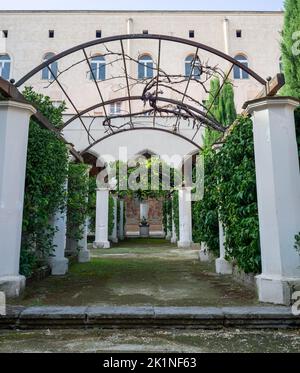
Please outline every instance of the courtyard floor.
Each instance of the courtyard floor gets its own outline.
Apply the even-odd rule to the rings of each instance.
[[[289,331],[285,330],[279,331],[237,330],[167,330],[94,330],[55,330],[33,331],[0,331],[0,353],[5,352],[62,352],[66,353],[75,352],[134,352],[161,353],[166,352],[189,353],[220,353],[227,352],[242,353],[257,352],[272,353],[300,352],[300,331]]]
[[[214,273],[214,263],[201,263],[198,258],[198,251],[180,249],[164,240],[158,239],[128,239],[107,250],[91,250],[92,259],[90,263],[81,264],[77,263],[71,263],[70,270],[66,276],[55,277],[51,276],[39,282],[31,282],[27,287],[22,299],[11,301],[11,305],[38,306],[48,305],[67,306],[146,306],[176,306],[180,307],[199,306],[248,306],[258,304],[255,293],[251,290],[235,282],[228,276],[220,276]]]

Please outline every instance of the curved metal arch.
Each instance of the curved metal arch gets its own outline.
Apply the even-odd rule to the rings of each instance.
[[[105,140],[113,136],[123,133],[140,130],[147,130],[158,131],[166,133],[170,135],[173,135],[180,138],[185,141],[188,142],[194,146],[200,151],[203,150],[202,147],[193,141],[182,135],[181,134],[164,129],[155,127],[132,127],[134,128],[122,129],[118,131],[107,135],[97,140],[79,153],[82,155],[86,152],[87,152],[96,145]]]
[[[221,132],[225,132],[225,128],[220,126],[219,123],[210,118],[207,117],[206,113],[192,106],[170,98],[160,97],[155,97],[156,101],[168,103],[176,105],[182,108],[186,108],[198,114],[202,118],[204,123],[212,127]],[[79,113],[76,114],[62,125],[59,130],[62,130],[75,120],[91,111],[96,109],[102,107],[112,104],[116,102],[132,101],[143,100],[143,96],[123,96],[125,97],[116,98],[102,103],[98,103],[87,108]],[[112,120],[115,117],[111,117]],[[122,117],[121,115],[117,118]],[[126,114],[124,117],[128,116]]]
[[[161,40],[183,44],[191,46],[199,49],[204,50],[232,63],[232,64],[237,66],[247,73],[264,86],[268,85],[265,79],[264,79],[248,67],[237,61],[232,57],[216,49],[201,43],[177,37],[165,35],[151,34],[128,34],[124,35],[118,35],[94,40],[84,43],[80,44],[76,46],[66,50],[58,54],[46,61],[36,67],[20,79],[14,86],[19,87],[22,85],[33,76],[44,68],[48,66],[52,63],[61,59],[66,56],[89,47],[103,44],[116,41],[139,39],[144,39]]]

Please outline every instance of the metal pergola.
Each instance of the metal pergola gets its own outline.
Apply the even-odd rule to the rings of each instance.
[[[141,130],[161,131],[179,137],[200,149],[200,145],[194,140],[202,127],[209,128],[224,134],[226,127],[223,123],[219,123],[211,111],[213,106],[225,84],[230,82],[230,75],[235,65],[241,69],[262,86],[261,95],[274,95],[277,90],[272,88],[270,81],[264,79],[248,67],[222,52],[211,47],[194,41],[166,35],[145,34],[120,35],[98,39],[81,44],[64,51],[54,56],[37,66],[16,82],[12,79],[10,83],[0,78],[0,92],[6,97],[21,101],[25,100],[21,93],[21,88],[30,84],[30,80],[44,69],[48,69],[53,79],[46,84],[45,95],[48,88],[55,85],[60,91],[74,113],[59,128],[55,127],[39,112],[34,116],[37,121],[50,130],[55,132],[62,141],[66,141],[61,132],[76,120],[80,121],[81,126],[86,133],[89,145],[79,152],[72,147],[71,152],[75,158],[82,161],[82,155],[104,140],[120,133]],[[95,87],[96,103],[83,109],[77,106],[71,94],[71,88],[67,89],[63,84],[64,75],[82,64],[86,67]],[[130,74],[128,67],[130,63],[137,67],[140,63],[138,55],[130,55],[125,52],[124,41],[145,40],[157,41],[157,54],[152,67],[153,73],[150,78],[139,79]],[[171,44],[187,46],[193,55],[189,76],[181,72],[174,74],[164,70],[161,62],[163,49]],[[117,75],[107,77],[104,81],[97,80],[92,64],[93,55],[89,53],[88,48],[99,46],[104,50],[102,55],[110,60],[104,63],[113,68]],[[211,95],[210,88],[210,80],[216,77],[220,78],[220,86],[208,105],[188,93],[192,83],[207,96]],[[123,82],[120,90],[124,93],[115,99],[106,99],[102,84],[110,79],[113,83],[116,79]],[[92,123],[100,117],[93,112],[100,108],[104,111],[99,124],[104,130],[104,135],[96,139],[90,129]],[[212,66],[209,61],[201,59],[201,51],[217,57],[228,62],[228,68],[223,72],[218,64]],[[107,107],[118,102],[126,102],[128,106],[128,111],[109,116]],[[191,138],[181,132],[180,121],[187,121],[191,129]],[[158,125],[158,118],[175,118],[171,125],[165,128]],[[56,74],[52,71],[52,64],[62,60],[65,64],[64,68]],[[135,120],[140,116],[148,123],[144,126]],[[91,124],[87,125],[83,117],[88,116]],[[139,104],[139,110],[132,110],[133,104]],[[66,60],[69,56],[73,57],[71,63]],[[195,66],[200,74],[195,74]],[[123,119],[121,123],[115,119]],[[139,92],[133,95],[132,91]],[[74,85],[76,81],[74,73]]]

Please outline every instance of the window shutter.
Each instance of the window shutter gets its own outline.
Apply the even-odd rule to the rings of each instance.
[[[142,79],[145,78],[144,73],[144,64],[140,62],[138,65],[138,79]]]
[[[8,80],[9,80],[10,74],[10,62],[5,62],[2,70],[2,78]]]

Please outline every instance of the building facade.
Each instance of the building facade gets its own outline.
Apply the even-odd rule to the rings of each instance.
[[[3,78],[16,81],[42,62],[63,51],[90,40],[125,34],[158,34],[178,37],[199,42],[223,52],[249,67],[263,78],[272,77],[280,71],[280,34],[283,24],[283,12],[229,12],[167,11],[0,11],[0,73]],[[56,104],[65,100],[67,105],[66,120],[76,113],[51,75],[59,76],[62,85],[71,97],[78,110],[82,111],[99,101],[91,75],[81,50],[52,64],[51,71],[44,69],[30,79],[26,84],[32,86],[36,91],[49,95]],[[179,155],[183,156],[195,152],[193,145],[163,133],[147,133],[140,132],[136,137],[131,134],[121,134],[98,144],[92,150],[96,155],[113,154],[118,159],[120,147],[127,146],[128,156],[133,157],[137,154],[148,150],[155,154]],[[121,49],[120,41],[107,44],[100,44],[87,48],[86,52],[105,101],[116,99],[125,95],[126,88],[121,58],[116,58]],[[130,95],[141,95],[142,86],[141,82],[151,78],[155,73],[154,67],[158,62],[158,40],[126,40],[123,44],[128,61],[127,68],[130,79]],[[183,92],[186,84],[184,78],[189,74],[195,49],[188,45],[170,43],[163,41],[161,45],[160,69],[183,80],[175,87]],[[239,68],[234,67],[228,76],[233,82],[237,110],[241,112],[241,107],[246,100],[254,98],[261,88],[257,82]],[[102,125],[104,114],[114,115],[120,113],[129,113],[128,102],[117,102],[92,111],[97,118],[91,125],[88,113],[81,118],[96,136],[103,136],[104,130]],[[89,143],[82,127],[83,123],[77,119],[64,132],[65,137],[80,150],[85,149]],[[224,74],[228,73],[230,66],[229,62],[201,49],[198,54],[202,65],[213,66]],[[208,99],[208,95],[194,80],[190,85],[188,94],[200,103]],[[171,126],[175,118],[160,118],[159,127]],[[191,130],[189,124],[182,122],[181,131],[187,134]],[[132,111],[140,112],[140,103],[132,102]],[[162,92],[175,100],[177,96],[175,91]],[[152,119],[142,115],[136,119],[141,123]],[[202,140],[202,134],[200,130],[196,139],[199,144]]]

